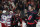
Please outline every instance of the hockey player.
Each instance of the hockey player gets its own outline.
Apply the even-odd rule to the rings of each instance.
[[[28,16],[32,14],[31,11],[31,7],[30,4],[27,11],[28,15]],[[32,8],[32,10],[33,10],[33,9]]]
[[[22,27],[27,27],[27,25],[28,17],[27,12],[24,17],[23,19],[22,17]]]
[[[12,18],[11,22],[12,20],[11,25],[11,27],[18,27],[18,22],[20,22],[21,24],[22,20],[18,15],[19,14],[15,14]]]
[[[36,19],[37,11],[33,9],[33,6],[30,10],[31,13],[28,14],[30,14],[28,18],[28,27],[36,27],[36,23],[37,23]]]
[[[32,13],[37,14],[37,11],[32,7],[34,6],[29,5],[27,13],[28,13],[28,18],[30,14],[31,16]]]
[[[11,20],[13,13],[13,11],[10,11],[8,16],[7,14],[7,27],[11,27]]]
[[[6,14],[6,10],[3,10],[3,14],[1,15],[1,19],[2,27],[6,27],[6,22],[7,18]]]
[[[17,22],[18,24],[17,18],[14,16],[13,15],[11,22],[11,27],[15,27],[13,26],[18,27]],[[16,20],[15,21],[15,19],[16,19]]]
[[[37,17],[38,23],[37,21],[36,27],[40,27],[40,16]]]
[[[37,18],[38,22],[37,21],[36,27],[40,27],[40,8],[39,11],[36,18]]]

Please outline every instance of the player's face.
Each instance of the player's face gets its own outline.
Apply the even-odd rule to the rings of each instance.
[[[31,6],[29,6],[28,9],[31,10]]]
[[[15,17],[18,17],[18,14],[16,14]]]
[[[27,11],[28,10],[24,9],[24,13],[27,13]]]
[[[17,10],[17,13],[20,13],[20,10]]]

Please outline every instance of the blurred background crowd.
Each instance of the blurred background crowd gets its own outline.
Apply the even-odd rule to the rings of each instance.
[[[15,14],[15,17],[20,17],[20,18],[29,17],[32,13],[36,14],[37,17],[37,15],[40,16],[40,7],[39,0],[0,0],[0,21],[1,19],[1,15],[4,13],[6,14],[4,15],[9,15],[10,14],[14,16]],[[5,9],[6,13],[4,12],[3,12]],[[27,18],[27,19],[28,19],[29,18]]]
[[[39,1],[40,0],[1,0],[0,3],[0,13],[4,10],[9,11],[7,12],[12,11],[14,12],[12,13],[21,14],[22,16],[26,16],[24,15],[26,14],[28,10],[32,10],[29,8],[32,7],[34,11],[35,9],[38,13],[39,9],[39,4],[40,6]]]

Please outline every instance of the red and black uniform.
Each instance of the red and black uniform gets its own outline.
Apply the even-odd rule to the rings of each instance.
[[[11,25],[11,27],[15,27],[13,26],[18,27],[18,22],[19,20],[22,24],[22,19],[19,17],[17,17],[13,16],[11,22],[12,20]]]
[[[36,26],[37,20],[36,22],[37,18],[36,20],[36,13],[35,15],[34,13],[30,15],[28,19],[28,27],[36,27]]]
[[[27,13],[29,18],[29,15],[33,14],[37,15],[38,12],[36,10],[30,11],[28,9]]]

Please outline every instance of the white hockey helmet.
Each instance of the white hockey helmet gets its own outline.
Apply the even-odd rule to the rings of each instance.
[[[13,11],[11,11],[8,13],[13,13]]]
[[[6,9],[5,11],[4,9],[2,13],[6,13]]]

